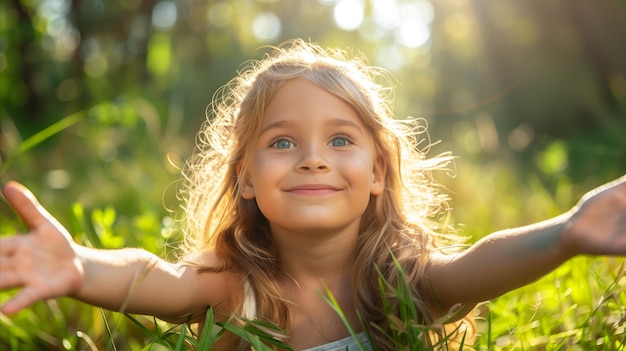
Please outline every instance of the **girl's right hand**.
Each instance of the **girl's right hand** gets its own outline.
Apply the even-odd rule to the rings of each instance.
[[[77,246],[65,228],[41,206],[32,193],[22,185],[15,182],[8,182],[3,190],[3,194],[7,201],[22,219],[28,227],[28,233],[0,238],[0,289],[20,288],[21,290],[0,308],[0,312],[4,314],[12,314],[32,304],[37,301],[69,295],[79,290],[83,282],[84,270],[76,251]]]

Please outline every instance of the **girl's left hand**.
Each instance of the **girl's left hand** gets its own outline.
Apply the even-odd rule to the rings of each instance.
[[[570,212],[571,216],[567,222],[563,234],[563,243],[566,251],[572,255],[582,254],[599,255],[626,255],[626,175],[588,192]]]

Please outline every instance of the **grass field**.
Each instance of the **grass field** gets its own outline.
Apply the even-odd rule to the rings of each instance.
[[[30,187],[43,203],[69,230],[77,242],[102,248],[142,247],[163,257],[174,258],[176,242],[181,239],[174,229],[177,210],[175,191],[179,170],[193,145],[193,139],[171,134],[143,120],[123,117],[108,121],[98,116],[98,112],[90,111],[40,134],[25,139],[7,120],[1,125],[7,141],[2,170],[2,182],[15,178]],[[464,349],[495,350],[624,350],[626,346],[626,269],[623,258],[577,257],[534,283],[483,304],[476,310],[477,336],[466,342]],[[591,174],[581,182],[574,182],[566,169],[557,169],[545,174],[520,176],[514,161],[501,159],[488,163],[473,163],[461,157],[456,163],[455,177],[443,179],[452,196],[452,218],[461,233],[475,240],[493,231],[549,218],[569,209],[585,191],[620,174]],[[68,298],[39,302],[14,316],[0,316],[0,350],[151,350],[209,348],[211,340],[194,342],[185,329],[143,316],[128,316],[89,306]],[[12,234],[25,229],[3,201],[0,216],[0,235]],[[0,302],[6,301],[15,291],[0,292]]]

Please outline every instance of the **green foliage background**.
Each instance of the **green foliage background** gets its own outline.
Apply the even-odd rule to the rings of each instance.
[[[178,206],[176,190],[180,169],[193,150],[196,132],[204,120],[205,109],[217,89],[237,74],[243,62],[263,56],[264,48],[298,36],[328,46],[363,52],[372,64],[386,68],[394,76],[395,110],[399,117],[416,116],[428,123],[432,155],[451,150],[459,158],[449,173],[437,175],[452,197],[452,219],[462,233],[475,240],[495,230],[545,219],[569,209],[586,190],[626,173],[626,51],[622,33],[626,32],[626,3],[614,0],[532,1],[409,0],[369,1],[330,0],[138,1],[14,0],[0,2],[0,111],[2,183],[14,178],[31,188],[45,206],[69,228],[78,242],[108,248],[134,245],[173,259],[179,237],[174,225]],[[624,349],[626,302],[623,258],[578,258],[537,282],[492,301],[479,310],[481,336],[475,342],[480,349]],[[121,315],[100,310],[66,299],[41,303],[13,317],[0,316],[0,347],[19,349],[85,349],[92,342],[97,349],[157,347],[140,328]],[[9,234],[25,229],[3,201],[0,210],[0,233]],[[364,19],[347,29],[345,25],[361,13]],[[155,329],[153,319],[138,317],[149,328]],[[348,6],[350,16],[341,16],[340,6]],[[0,302],[13,293],[2,292]],[[426,37],[416,45],[417,35]]]

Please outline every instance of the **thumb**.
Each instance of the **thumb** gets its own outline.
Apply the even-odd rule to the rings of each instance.
[[[49,222],[52,217],[41,205],[33,194],[26,187],[19,183],[10,180],[3,188],[2,192],[6,200],[22,219],[29,229],[32,229]]]

